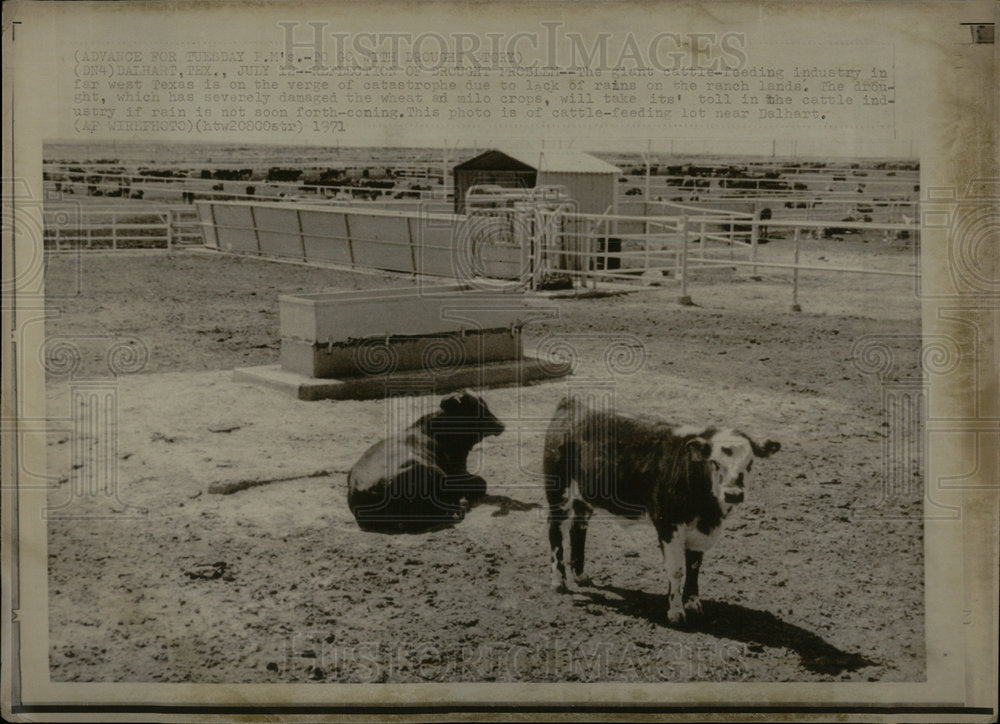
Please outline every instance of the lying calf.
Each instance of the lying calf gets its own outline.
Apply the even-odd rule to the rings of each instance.
[[[781,448],[778,442],[768,441],[761,447],[739,431],[709,428],[696,432],[681,429],[662,421],[595,411],[569,396],[559,403],[545,439],[543,466],[549,511],[548,521],[553,585],[559,591],[567,590],[561,524],[570,517],[570,562],[577,585],[591,584],[584,572],[584,552],[588,519],[596,506],[634,520],[648,514],[656,529],[668,576],[668,619],[672,624],[684,621],[685,611],[699,615],[698,574],[703,554],[717,539],[723,521],[743,499],[745,480],[755,457],[767,457]]]
[[[403,431],[371,446],[354,466],[348,476],[348,504],[361,529],[388,532],[416,531],[460,520],[464,513],[463,497],[467,505],[486,494],[486,481],[467,472],[467,460],[470,450],[485,437],[502,433],[505,427],[491,412],[481,398],[466,391],[443,398],[438,411],[425,415]]]

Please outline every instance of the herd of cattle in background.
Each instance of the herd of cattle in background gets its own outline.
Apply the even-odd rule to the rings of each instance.
[[[201,160],[145,161],[151,154],[88,157],[80,152],[70,156],[56,144],[43,163],[45,199],[45,245],[49,249],[164,248],[206,244],[195,201],[240,202],[413,213],[461,213],[457,170],[466,163],[454,164],[468,155],[454,151],[438,159],[434,149],[361,149],[277,154],[275,150],[236,147]],[[700,210],[741,213],[778,222],[822,222],[806,232],[822,238],[847,238],[864,235],[865,224],[881,239],[916,240],[919,194],[919,165],[908,160],[797,160],[761,158],[714,160],[692,156],[646,161],[637,155],[604,155],[598,163],[622,172],[601,182],[600,196],[580,206],[587,213],[601,215],[613,204],[619,214],[629,217],[677,216],[685,205]],[[579,185],[591,195],[589,181]],[[189,159],[192,152],[186,150],[178,158]],[[891,230],[877,227],[881,225],[898,225]],[[761,227],[763,241],[768,228]]]
[[[446,159],[441,164],[428,152],[422,161],[416,158],[394,163],[387,158],[362,160],[360,156],[336,164],[305,157],[298,164],[276,163],[277,158],[261,159],[252,165],[236,162],[147,164],[124,162],[119,158],[47,159],[43,172],[47,191],[65,197],[189,204],[197,199],[246,199],[331,203],[374,201],[387,202],[441,202],[443,211],[453,187]],[[857,162],[754,160],[743,163],[670,162],[646,164],[634,156],[603,156],[621,169],[618,194],[621,199],[675,202],[757,198],[773,199],[772,214],[832,220],[898,223],[914,215],[913,206],[919,195],[918,163],[907,161],[861,161]],[[452,161],[464,155],[453,151]]]

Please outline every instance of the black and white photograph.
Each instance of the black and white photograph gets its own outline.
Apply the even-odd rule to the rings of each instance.
[[[268,717],[587,716],[844,718],[987,721],[996,716],[997,336],[995,7],[981,3],[796,4],[720,3],[709,6],[507,3],[351,4],[25,3],[5,7],[4,269],[4,476],[3,715],[17,721],[145,717]]]
[[[47,182],[88,222],[54,235],[46,269],[46,357],[53,407],[72,413],[47,442],[56,484],[49,493],[50,668],[56,681],[414,681],[919,680],[924,674],[922,475],[914,394],[879,391],[886,375],[913,382],[920,366],[919,308],[914,297],[918,163],[910,160],[677,157],[599,157],[579,151],[462,151],[446,175],[433,150],[366,148],[303,159],[299,168],[273,166],[296,148],[102,147],[46,145]],[[117,468],[115,494],[94,497],[85,491],[110,464]],[[116,440],[73,440],[75,425],[117,429]],[[886,446],[898,446],[897,468],[883,469]],[[101,391],[110,364],[120,366],[112,388]],[[891,592],[898,606],[887,608],[877,590]]]

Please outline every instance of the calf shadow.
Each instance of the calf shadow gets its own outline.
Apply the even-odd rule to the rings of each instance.
[[[511,512],[524,512],[542,508],[541,504],[537,503],[528,503],[511,498],[505,495],[499,495],[485,494],[471,505],[471,507],[477,507],[484,504],[497,506],[497,510],[491,513],[491,517],[500,517],[508,515]]]
[[[813,673],[833,676],[878,664],[859,654],[842,651],[812,632],[784,621],[770,613],[734,604],[702,599],[703,615],[689,620],[682,630],[708,634],[745,643],[752,647],[786,648],[798,654],[803,667]],[[668,626],[666,596],[612,586],[601,586],[596,589],[581,589],[593,602],[609,606],[629,615],[644,619],[660,626]],[[609,598],[598,591],[606,591],[618,595],[620,599]]]
[[[390,518],[383,522],[375,518],[366,519],[364,524],[358,523],[363,531],[388,535],[421,535],[448,529],[459,525],[464,519],[464,513],[451,514],[447,512],[434,512],[412,517],[408,519]],[[482,494],[463,506],[469,510],[484,505],[496,506],[496,510],[491,513],[491,517],[500,517],[508,515],[512,512],[522,512],[541,508],[540,503],[528,503],[503,495]]]
[[[361,530],[366,533],[373,533],[385,535],[422,535],[451,528],[455,526],[461,520],[416,518],[411,519],[379,521],[366,521],[358,524]]]

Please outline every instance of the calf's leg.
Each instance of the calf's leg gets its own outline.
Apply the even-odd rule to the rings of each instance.
[[[588,522],[593,510],[591,506],[582,500],[574,499],[572,503],[572,516],[570,530],[570,550],[571,564],[575,582],[581,586],[592,586],[592,579],[584,572],[585,558],[585,550]]]
[[[566,584],[566,573],[564,561],[564,556],[562,526],[567,517],[566,510],[559,504],[550,504],[548,518],[548,531],[550,547],[551,585],[556,592],[564,592],[568,590]]]
[[[698,577],[703,555],[702,551],[687,550],[685,554],[686,562],[686,574],[683,593],[683,607],[687,614],[702,615],[702,608],[699,597]]]
[[[567,518],[569,506],[569,486],[570,482],[567,467],[567,457],[565,447],[547,438],[543,458],[543,469],[546,497],[548,504],[548,534],[550,546],[551,585],[556,592],[567,592],[562,527]]]
[[[685,620],[685,614],[682,595],[684,590],[686,574],[685,549],[683,532],[673,527],[660,533],[660,545],[663,556],[668,585],[668,620],[670,624],[675,625],[682,624]]]

